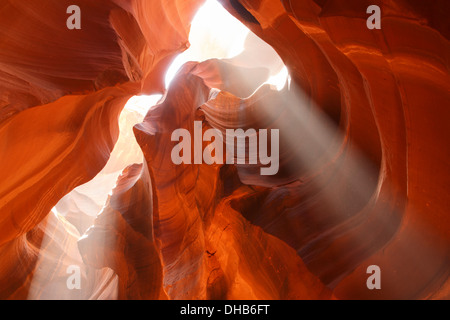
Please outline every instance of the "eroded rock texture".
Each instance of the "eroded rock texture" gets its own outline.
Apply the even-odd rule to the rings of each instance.
[[[264,84],[272,67],[250,62],[245,55],[234,59],[187,63],[180,70],[163,99],[149,111],[144,121],[133,129],[144,156],[143,163],[131,165],[124,170],[104,207],[88,230],[71,216],[66,219],[51,211],[58,201],[75,187],[92,179],[105,166],[118,135],[118,117],[127,99],[138,93],[164,92],[164,72],[175,55],[188,47],[189,24],[202,1],[148,1],[144,0],[78,1],[83,13],[83,29],[77,32],[65,29],[67,1],[46,0],[19,2],[11,0],[0,3],[0,173],[0,297],[4,299],[52,299],[56,288],[62,298],[105,299],[450,299],[449,268],[450,257],[449,210],[450,108],[449,43],[448,1],[335,1],[221,0],[225,8],[277,51],[290,73],[290,82],[281,92]],[[203,121],[203,129],[280,129],[280,170],[275,176],[260,176],[260,165],[174,165],[171,159],[173,129],[185,128],[194,136],[195,121]],[[81,266],[82,291],[66,292],[66,267],[72,265]],[[380,31],[366,28],[368,5],[380,5],[382,16]],[[369,290],[366,285],[368,265],[381,267],[381,290]]]

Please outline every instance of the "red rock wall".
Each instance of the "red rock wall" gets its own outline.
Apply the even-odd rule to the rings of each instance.
[[[93,178],[104,167],[118,135],[117,117],[129,97],[138,93],[151,93],[163,91],[163,75],[174,55],[187,47],[190,20],[203,1],[78,1],[83,8],[83,28],[79,33],[64,29],[68,1],[4,1],[0,6],[0,152],[0,270],[1,298],[45,298],[45,291],[29,282],[41,260],[68,262],[68,255],[86,269],[96,270],[81,298],[160,299],[399,299],[449,299],[449,152],[450,130],[449,23],[443,12],[449,12],[449,1],[329,1],[222,0],[224,7],[276,50],[290,71],[291,85],[280,91],[259,84],[260,70],[234,65],[232,60],[185,64],[162,102],[133,130],[146,158],[143,165],[133,165],[125,170],[101,214],[75,248],[79,235],[71,235],[69,227],[44,229],[42,224],[60,225],[48,214],[57,201],[75,187]],[[203,120],[203,129],[252,128],[280,129],[280,172],[274,176],[260,176],[258,167],[243,165],[174,165],[169,157],[174,144],[169,138],[174,129],[185,128],[193,133],[193,120]],[[368,30],[366,8],[374,3],[382,8],[381,30]],[[378,265],[382,271],[382,290],[367,290],[367,266]],[[58,255],[50,255],[52,245],[43,245],[44,232],[49,239],[66,239]],[[112,284],[113,272],[117,275],[117,286]]]

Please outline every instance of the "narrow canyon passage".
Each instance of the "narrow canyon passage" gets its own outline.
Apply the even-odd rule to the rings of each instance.
[[[69,28],[67,8],[74,3],[64,0],[30,0],[25,3],[7,0],[0,3],[0,299],[433,299],[449,299],[450,236],[449,232],[450,130],[449,22],[443,12],[450,12],[449,1],[383,0],[370,1],[352,0],[219,0],[121,0],[77,1],[81,17],[80,25]],[[380,8],[380,22],[371,28],[369,6]],[[371,283],[370,270],[381,273],[381,283]]]

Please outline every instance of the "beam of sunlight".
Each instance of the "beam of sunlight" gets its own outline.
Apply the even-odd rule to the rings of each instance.
[[[221,59],[227,59],[239,55],[244,49],[244,43],[249,33],[249,29],[227,11],[215,0],[207,0],[197,13],[192,22],[189,39],[191,45],[188,49],[177,57],[167,71],[165,80],[167,89],[170,83],[181,66],[188,61],[203,61],[214,58]]]
[[[119,126],[120,132],[118,140],[105,167],[90,181],[76,188],[60,200],[40,227],[44,233],[39,255],[37,266],[32,278],[28,299],[32,300],[39,299],[43,300],[54,299],[85,299],[92,296],[103,299],[117,299],[118,276],[109,268],[88,271],[89,267],[85,265],[82,260],[77,246],[77,242],[83,234],[94,222],[95,217],[99,214],[105,205],[108,197],[116,185],[117,179],[124,169],[131,164],[143,162],[143,154],[135,139],[132,128],[136,124],[142,122],[150,106],[155,105],[160,99],[162,95],[154,95],[150,96],[136,96],[131,98],[125,106],[119,118]],[[83,288],[79,290],[68,290],[66,280],[71,276],[67,272],[67,268],[72,267],[79,268]],[[96,294],[94,284],[105,290]],[[102,292],[109,292],[106,297]]]
[[[67,264],[79,266],[83,279],[91,284],[98,283],[109,292],[117,291],[118,282],[117,277],[111,269],[101,273],[101,278],[96,274],[88,276],[87,267],[82,261],[76,245],[77,241],[94,222],[95,217],[102,211],[123,169],[132,164],[143,162],[143,154],[133,135],[133,126],[142,121],[149,110],[160,101],[163,95],[141,96],[133,96],[125,106],[119,118],[120,135],[107,164],[91,181],[78,187],[61,199],[49,214],[48,223],[42,225],[44,236],[38,266],[33,274],[29,299],[72,299],[87,298],[76,291],[67,291],[65,279],[69,276],[66,272]],[[288,71],[274,49],[255,35],[244,25],[227,11],[216,0],[207,0],[197,13],[192,23],[189,39],[191,46],[175,59],[167,71],[165,78],[166,89],[181,66],[188,61],[196,61],[200,62],[210,59],[226,59],[237,65],[258,68],[268,68],[270,78],[266,81],[280,91],[285,87],[288,77]],[[64,262],[60,266],[54,264],[58,262],[49,252],[54,247],[61,252]],[[116,295],[106,297],[98,293],[98,298],[107,299],[114,299]],[[55,243],[55,239],[62,242],[60,247]],[[56,272],[56,277],[50,276]],[[42,288],[46,288],[44,293]]]
[[[286,90],[290,91],[289,99],[284,102],[290,116],[281,121],[275,106],[262,102],[260,111],[278,121],[280,133],[286,141],[286,147],[295,155],[296,165],[302,166],[308,177],[314,181],[314,187],[321,192],[331,213],[341,223],[347,222],[357,215],[370,213],[370,219],[367,223],[372,223],[375,229],[383,230],[383,235],[392,237],[402,229],[403,238],[397,242],[397,255],[401,256],[406,265],[416,265],[421,267],[424,274],[432,274],[439,262],[440,253],[430,245],[417,256],[413,245],[408,247],[408,243],[420,243],[430,231],[426,228],[418,230],[417,225],[411,224],[406,228],[401,223],[407,210],[411,211],[411,207],[403,207],[400,203],[408,203],[405,195],[385,185],[381,188],[384,177],[383,173],[386,165],[382,159],[379,170],[354,144],[346,144],[346,133],[339,130],[336,124],[327,117],[306,95],[301,88],[295,85],[290,85]],[[352,192],[351,205],[357,204],[361,206],[353,217],[348,212],[348,201],[343,203],[339,193],[329,187],[330,179],[322,176],[321,172],[334,165],[340,155],[346,162],[345,169],[338,165],[333,170],[333,179],[340,179],[340,185]],[[351,236],[351,242],[357,247],[359,243],[375,241],[371,234],[354,232]],[[313,239],[309,239],[310,244],[316,241],[320,241],[324,236],[334,234],[340,228],[340,224],[324,230]],[[338,284],[347,274],[342,274],[328,286],[332,287]],[[303,138],[307,137],[308,141],[299,140],[299,127]],[[370,259],[370,254],[364,259]],[[422,247],[427,246],[422,242]],[[352,267],[357,268],[358,264]]]
[[[279,73],[270,77],[266,82],[266,84],[269,84],[275,86],[278,91],[281,91],[286,85],[288,81],[289,75],[288,70],[286,66],[284,66]]]
[[[77,246],[77,241],[80,236],[79,231],[60,214],[54,207],[47,217],[36,229],[43,233],[43,238],[39,250],[39,254],[28,293],[27,300],[76,300],[92,298],[96,298],[108,300],[113,299],[117,299],[118,277],[113,270],[109,268],[105,268],[97,270],[84,264]],[[79,278],[79,281],[74,278],[73,283],[70,278],[71,275]],[[76,288],[68,288],[73,284]],[[97,292],[101,289],[101,293]]]

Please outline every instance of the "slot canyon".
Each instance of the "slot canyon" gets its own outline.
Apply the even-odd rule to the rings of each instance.
[[[178,0],[0,0],[0,300],[92,299],[97,300],[254,300],[450,299],[450,19],[450,1],[446,0]],[[196,150],[194,134],[254,129],[254,141],[261,141],[260,132],[279,132],[278,161],[274,174],[261,174],[266,164],[235,161],[174,163],[171,156],[178,142],[170,138],[177,128],[192,135],[192,160]],[[209,28],[194,24],[196,15],[208,16],[207,5],[222,10],[238,29],[231,26],[202,46],[192,36]],[[81,29],[67,28],[68,6],[80,6]],[[375,4],[381,10],[380,28],[369,29],[367,8]],[[369,266],[380,267],[381,288],[368,288]],[[79,274],[80,286],[72,291],[67,285],[73,267]],[[244,158],[260,159],[257,145],[243,149]],[[200,136],[198,149],[207,151],[211,141]],[[238,41],[243,48],[226,52],[227,43]],[[218,26],[226,22],[209,19]]]

